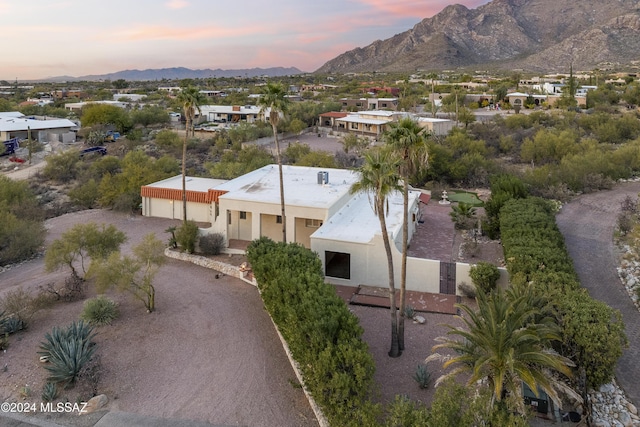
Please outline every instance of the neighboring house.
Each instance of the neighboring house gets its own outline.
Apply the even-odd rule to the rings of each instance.
[[[419,116],[410,113],[378,110],[362,111],[355,113],[348,113],[330,112],[321,114],[319,123],[321,127],[330,128],[331,131],[341,133],[352,133],[375,140],[379,140],[383,133],[388,129],[390,124],[408,116],[414,119],[424,128],[428,129],[430,133],[440,136],[445,135],[456,125],[453,121],[446,119],[432,119]]]
[[[350,170],[303,167],[285,165],[283,169],[285,194],[287,237],[290,242],[296,242],[318,253],[328,282],[349,286],[367,285],[384,287],[388,286],[386,257],[379,222],[373,210],[371,196],[366,194],[350,194],[350,188],[358,179],[358,174]],[[227,182],[202,178],[188,178],[187,185],[188,215],[190,219],[210,224],[205,233],[222,233],[228,242],[235,240],[248,241],[265,236],[277,241],[282,241],[282,223],[279,187],[278,165],[269,165]],[[143,215],[167,218],[181,218],[182,212],[181,176],[177,176],[141,188]],[[409,258],[408,289],[439,293],[439,261]],[[386,220],[391,242],[396,274],[400,273],[403,203],[401,193],[395,193],[390,197]],[[411,191],[409,205],[409,235],[413,236],[419,219],[419,191]],[[468,277],[461,275],[462,281]]]
[[[359,98],[355,99],[343,98],[339,101],[342,103],[342,109],[346,111],[378,110],[380,109],[385,110],[397,110],[398,102],[398,98]]]
[[[362,111],[362,112],[350,114],[344,117],[335,119],[338,132],[348,132],[378,140],[387,128],[389,123],[394,121],[395,113],[391,111]]]
[[[118,94],[113,94],[113,100],[115,101],[119,101],[122,99],[127,99],[133,102],[136,102],[144,100],[148,96],[145,94],[121,93],[116,93]]]
[[[455,122],[451,120],[445,119],[425,117],[418,118],[418,123],[421,127],[426,129],[430,134],[438,136],[444,136],[448,134],[455,126]]]
[[[266,121],[266,117],[268,117],[269,111],[268,107],[265,111],[261,111],[261,107],[251,105],[241,106],[219,105],[200,105],[199,119],[198,122],[216,122],[229,123],[242,122],[253,123],[259,121]]]
[[[48,142],[75,142],[76,133],[78,126],[73,122],[67,119],[59,119],[55,118],[43,120],[39,120],[34,118],[29,118],[18,112],[0,112],[0,141],[5,141],[14,138],[27,139],[31,133],[30,137],[34,140],[45,143]]]
[[[114,106],[125,109],[129,106],[129,102],[124,102],[113,100],[101,100],[99,101],[91,101],[72,103],[65,103],[64,108],[70,111],[73,111],[78,113],[86,106],[92,104],[101,104]]]

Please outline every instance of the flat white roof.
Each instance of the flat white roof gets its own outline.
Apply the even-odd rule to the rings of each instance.
[[[227,180],[196,177],[187,177],[185,179],[185,185],[187,190],[193,191],[206,192],[211,189],[228,181]],[[182,189],[182,175],[172,177],[148,185],[148,187],[155,187],[171,189]]]
[[[8,132],[15,131],[26,131],[30,129],[34,131],[40,130],[51,129],[72,128],[77,127],[75,123],[67,119],[56,119],[42,120],[30,119],[23,116],[11,115],[7,113],[2,114],[4,115],[0,115],[0,131]]]
[[[337,118],[336,121],[338,121],[350,123],[356,123],[371,124],[380,125],[385,124],[390,122],[387,120],[373,119],[363,118],[359,116],[354,115],[350,115],[342,118]]]
[[[261,107],[253,106],[252,105],[246,106],[240,106],[238,110],[234,110],[234,106],[228,105],[204,105],[200,107],[201,114],[215,113],[230,114],[259,114],[261,110]],[[265,108],[265,114],[268,115],[270,110]]]
[[[318,208],[329,208],[348,192],[352,184],[358,179],[357,174],[350,170],[283,165],[284,188],[285,202],[287,206],[296,206]],[[280,204],[279,174],[277,164],[271,164],[217,186],[215,190],[224,190],[229,191],[219,199],[227,199],[276,204]],[[328,173],[328,184],[324,185],[318,184],[318,175],[320,171]]]
[[[452,121],[448,119],[434,118],[425,117],[421,117],[417,120],[425,122],[434,122],[432,123],[439,122],[450,122]]]
[[[390,117],[397,113],[392,111],[380,110],[372,110],[368,111],[362,111],[356,114],[363,115],[370,115],[375,116]]]
[[[365,193],[356,193],[351,200],[321,226],[310,238],[359,243],[363,244],[371,242],[376,235],[381,235],[381,230],[379,220],[373,209],[373,197]],[[389,211],[386,217],[387,230],[393,235],[401,229],[403,221],[403,198],[401,192],[395,192],[388,198],[389,204]],[[410,207],[412,200],[419,197],[420,191],[410,191]]]

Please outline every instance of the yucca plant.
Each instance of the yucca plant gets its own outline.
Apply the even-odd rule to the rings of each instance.
[[[110,325],[119,315],[118,306],[116,302],[102,295],[95,298],[90,299],[85,302],[82,314],[80,315],[81,319],[95,325]]]
[[[95,336],[93,333],[93,327],[89,324],[83,321],[74,322],[65,329],[54,327],[51,333],[45,334],[46,342],[42,342],[40,345],[41,350],[38,354],[46,357],[49,362],[45,367],[49,372],[48,381],[56,384],[60,383],[66,388],[74,384],[80,372],[85,364],[90,361],[95,349],[94,343],[91,339]]]
[[[428,388],[431,379],[431,375],[428,371],[426,365],[422,364],[417,366],[416,372],[413,377],[418,384],[421,389],[425,389]]]
[[[48,382],[44,385],[43,390],[41,396],[43,402],[50,402],[54,400],[57,396],[58,392],[56,384],[51,382]]]

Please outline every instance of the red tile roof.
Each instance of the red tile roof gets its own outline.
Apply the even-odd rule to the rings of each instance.
[[[347,116],[348,114],[349,113],[339,112],[328,112],[320,114],[320,117],[325,117],[342,118]]]
[[[141,196],[144,197],[156,198],[174,200],[182,200],[182,190],[180,189],[158,188],[160,187],[143,186],[141,189]],[[228,191],[210,189],[206,192],[189,190],[186,191],[186,197],[187,201],[201,203],[205,203],[218,202],[218,198]]]

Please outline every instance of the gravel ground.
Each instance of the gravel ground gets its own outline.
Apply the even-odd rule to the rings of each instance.
[[[185,418],[218,424],[248,426],[313,426],[318,424],[301,390],[290,383],[296,378],[264,308],[256,288],[227,276],[216,280],[211,271],[194,265],[168,260],[155,277],[157,312],[148,315],[141,303],[124,294],[109,293],[120,305],[121,316],[112,325],[98,328],[96,341],[103,369],[99,390],[111,399],[109,409],[159,417]],[[47,374],[38,361],[36,353],[45,333],[55,326],[63,326],[78,318],[82,308],[82,301],[71,303],[60,303],[36,315],[27,331],[13,336],[6,353],[0,354],[0,365],[7,366],[6,372],[0,372],[0,400],[19,400],[19,389],[27,385],[32,392],[27,401],[40,402],[40,393]],[[155,232],[163,241],[167,236],[163,231],[175,221],[126,215],[101,210],[93,210],[69,214],[47,221],[49,243],[74,224],[83,222],[112,223],[130,236],[123,250],[127,251],[149,232]],[[44,273],[42,259],[36,259],[14,267],[0,275],[0,298],[9,290],[21,286],[33,289],[50,282],[62,282],[65,272]],[[75,401],[73,391],[63,391],[61,395]]]

